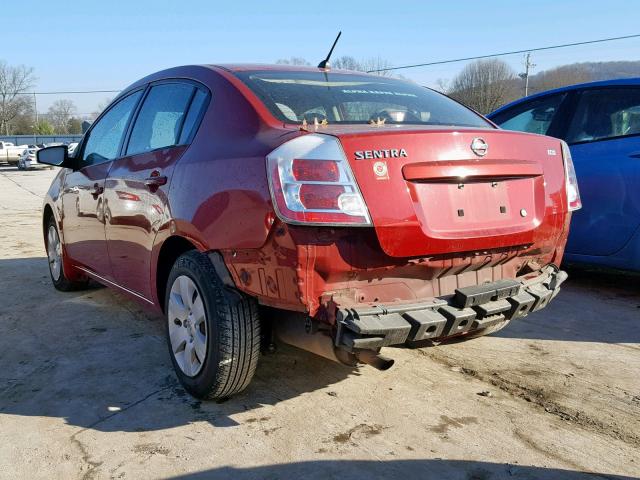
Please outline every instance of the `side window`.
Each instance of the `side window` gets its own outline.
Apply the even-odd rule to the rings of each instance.
[[[86,165],[96,164],[115,159],[118,154],[122,138],[129,120],[143,91],[138,91],[124,98],[112,107],[109,110],[94,126],[89,133],[89,137],[86,143],[83,154],[83,164]]]
[[[494,119],[499,126],[504,129],[540,134],[546,134],[556,113],[561,103],[564,98],[565,94],[556,94],[529,102],[504,113]]]
[[[194,92],[194,87],[188,84],[175,83],[157,85],[152,87],[141,108],[133,128],[127,149],[127,155],[133,155],[178,144],[178,138],[189,103]]]
[[[190,140],[197,129],[203,112],[207,105],[208,94],[205,91],[198,89],[193,99],[183,125],[181,135],[179,140],[179,144],[185,144]]]
[[[595,141],[609,138],[640,134],[640,89],[627,88],[613,89],[587,90],[582,93],[579,100],[567,134],[567,142],[571,143]]]

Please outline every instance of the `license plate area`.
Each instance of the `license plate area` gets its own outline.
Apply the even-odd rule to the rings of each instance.
[[[544,188],[542,177],[506,180],[463,182],[458,183],[450,182],[408,182],[417,216],[426,235],[437,238],[449,238],[491,235],[525,231],[534,228],[540,224],[544,209]]]

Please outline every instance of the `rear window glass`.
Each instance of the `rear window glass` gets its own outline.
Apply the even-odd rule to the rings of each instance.
[[[294,72],[254,71],[235,73],[262,101],[275,117],[286,123],[301,123],[327,120],[330,124],[359,124],[382,120],[391,124],[444,125],[451,126],[493,128],[490,124],[476,113],[443,95],[419,85],[391,78],[365,75],[326,72]]]

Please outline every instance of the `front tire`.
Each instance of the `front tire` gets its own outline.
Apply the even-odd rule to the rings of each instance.
[[[225,286],[218,276],[212,264],[206,256],[194,250],[184,254],[177,259],[169,275],[165,296],[166,328],[167,340],[173,365],[180,382],[189,393],[198,398],[213,399],[223,399],[244,390],[252,378],[257,365],[260,349],[260,326],[257,302],[252,298]]]
[[[54,217],[50,216],[46,224],[45,237],[45,243],[49,267],[50,276],[53,284],[56,289],[62,291],[70,291],[79,290],[87,287],[88,279],[83,279],[79,281],[70,279],[64,267],[64,249],[59,235],[57,226]]]

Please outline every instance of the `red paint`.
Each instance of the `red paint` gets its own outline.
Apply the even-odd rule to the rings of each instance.
[[[193,144],[131,156],[57,176],[46,199],[58,221],[70,268],[79,268],[109,281],[160,309],[156,280],[158,256],[165,240],[180,235],[201,252],[220,250],[238,288],[258,298],[261,303],[291,310],[305,311],[331,323],[335,305],[416,300],[451,293],[457,287],[533,273],[546,264],[561,262],[569,226],[562,156],[548,156],[548,150],[561,151],[560,142],[551,138],[497,130],[407,126],[332,126],[309,130],[338,137],[368,208],[373,227],[315,227],[286,225],[276,217],[267,180],[266,156],[284,142],[306,133],[296,125],[284,125],[274,118],[254,94],[232,74],[235,67],[180,67],[157,73],[135,83],[128,90],[165,78],[183,78],[203,83],[213,95]],[[373,164],[381,159],[355,160],[355,151],[405,148],[407,157],[382,159],[387,167],[381,176]],[[487,155],[481,159],[470,150],[471,141],[480,135],[490,145]],[[298,162],[295,175],[314,176],[314,165]],[[307,192],[307,201],[329,201]],[[94,195],[91,191],[96,184],[105,190]],[[77,215],[75,197],[83,198]]]

